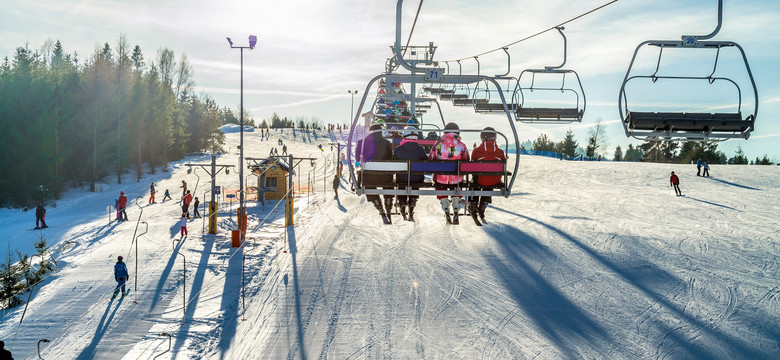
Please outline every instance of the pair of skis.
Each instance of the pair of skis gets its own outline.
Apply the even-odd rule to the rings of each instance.
[[[110,300],[114,300],[120,292],[122,293],[121,299],[122,298],[123,298],[129,294],[130,293],[130,289],[125,290],[127,291],[122,292],[120,291],[115,291],[112,296]]]

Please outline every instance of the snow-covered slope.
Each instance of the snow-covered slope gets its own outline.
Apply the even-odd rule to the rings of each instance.
[[[281,137],[295,156],[320,158],[315,169],[304,161],[295,181],[306,185],[311,178],[315,194],[301,193],[296,200],[296,227],[284,228],[282,203],[250,204],[249,241],[240,249],[231,248],[229,231],[235,228],[235,213],[220,212],[219,235],[204,235],[201,219],[190,223],[190,236],[178,242],[177,206],[170,202],[145,206],[150,180],[176,197],[182,179],[199,186],[196,196],[209,186],[204,172],[187,175],[184,162],[208,162],[207,157],[189,158],[161,173],[96,194],[73,191],[49,211],[48,241],[56,241],[61,270],[36,289],[21,323],[23,307],[6,312],[0,335],[17,358],[32,357],[41,338],[43,358],[151,359],[169,348],[167,333],[171,335],[171,350],[159,358],[274,359],[324,358],[339,359],[390,358],[462,359],[583,358],[635,359],[640,358],[780,358],[780,269],[778,265],[780,167],[712,166],[712,178],[695,177],[695,166],[636,163],[570,162],[523,155],[518,180],[510,198],[495,198],[482,228],[465,219],[457,226],[446,226],[439,203],[431,198],[420,199],[414,224],[394,217],[395,225],[385,226],[372,206],[342,187],[338,202],[329,191],[335,156],[327,144],[335,137],[294,136],[288,131],[261,142],[259,132],[245,133],[246,157],[264,157]],[[11,238],[12,243],[32,240],[30,214],[2,210],[0,239]],[[113,287],[112,265],[119,254],[127,257],[134,291],[123,300],[108,301]],[[130,222],[108,224],[105,208],[121,189],[143,200],[129,209]],[[236,163],[237,132],[226,132],[231,153],[220,156],[219,163]],[[670,170],[680,174],[683,197],[675,197],[667,181]],[[134,282],[136,258],[134,236],[138,217],[149,224],[138,227],[138,283]],[[237,187],[238,179],[234,172],[217,177],[220,185]]]

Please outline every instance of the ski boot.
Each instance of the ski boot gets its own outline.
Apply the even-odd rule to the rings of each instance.
[[[414,216],[413,218],[414,208],[415,203],[410,203],[409,206],[408,216],[407,220],[410,221],[414,222]]]
[[[404,204],[398,203],[399,211],[401,214],[404,221],[408,220],[407,216],[406,205],[407,204]]]
[[[479,217],[482,222],[485,223],[486,223],[485,218],[485,211],[488,205],[488,203],[486,202],[482,202],[479,204],[478,213]]]
[[[453,224],[452,219],[450,216],[449,212],[447,212],[445,213],[446,219],[447,224]]]
[[[477,202],[469,202],[468,205],[468,210],[472,218],[477,226],[482,226],[478,218]]]
[[[372,200],[372,202],[379,212],[384,224],[390,224],[390,220],[387,215],[386,215],[381,203],[380,200],[376,199],[377,200]]]
[[[384,200],[386,201],[385,203],[386,215],[388,220],[388,224],[390,224],[392,223],[391,216],[393,204],[392,198],[388,200]]]

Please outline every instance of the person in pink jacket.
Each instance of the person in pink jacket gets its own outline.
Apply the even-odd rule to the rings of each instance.
[[[449,123],[445,125],[444,133],[435,145],[433,146],[429,155],[429,159],[444,160],[454,160],[469,161],[469,152],[466,146],[460,139],[458,125],[454,123]],[[440,201],[446,216],[447,223],[455,224],[459,224],[458,215],[460,208],[460,196],[452,196],[453,199],[447,196],[436,196]],[[435,184],[450,185],[456,185],[463,182],[463,175],[446,175],[434,174],[433,179]],[[451,205],[454,214],[452,218],[450,216],[449,208]],[[445,189],[445,186],[436,186],[436,189]]]

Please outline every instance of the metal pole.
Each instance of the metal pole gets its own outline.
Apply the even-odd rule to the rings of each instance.
[[[243,307],[242,316],[242,321],[246,320],[244,316],[246,310],[245,301],[245,255],[242,249],[242,285],[241,283],[242,291],[242,309]]]
[[[167,350],[155,356],[153,359],[155,359],[160,356],[170,351],[171,347],[171,335],[168,333],[161,333],[160,336],[167,336],[169,341],[169,345]]]
[[[40,354],[40,346],[41,342],[47,343],[51,341],[48,339],[42,339],[38,341],[37,347],[37,351],[39,359],[43,359]]]
[[[242,221],[244,221],[244,191],[243,193],[244,185],[243,180],[244,146],[243,137],[244,127],[243,94],[243,46],[240,50],[241,54],[241,64],[240,71],[241,75],[240,86],[240,106],[241,110],[240,119],[240,149],[239,172],[239,179],[240,183],[239,192],[239,209],[241,209],[241,217],[238,219],[239,229],[243,229]],[[243,231],[239,231],[241,243],[244,239]]]
[[[183,257],[183,280],[184,278],[183,285],[183,315],[182,324],[184,324],[186,319],[186,259],[185,255],[178,251],[176,251],[177,253]]]
[[[137,303],[137,294],[138,272],[138,265],[139,261],[138,248],[138,237],[147,233],[148,231],[148,223],[146,222],[141,222],[146,225],[145,231],[141,234],[138,235],[135,239],[135,271],[134,292],[134,303]]]

